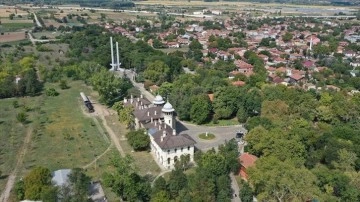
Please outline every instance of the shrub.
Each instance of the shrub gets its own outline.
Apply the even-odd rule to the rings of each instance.
[[[27,118],[27,116],[25,112],[21,112],[16,115],[16,119],[21,123],[25,123]]]
[[[49,96],[58,96],[59,94],[54,88],[50,88],[46,90],[46,95]]]

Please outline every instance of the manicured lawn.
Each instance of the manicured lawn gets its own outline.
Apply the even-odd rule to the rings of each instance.
[[[201,133],[203,134],[199,134],[199,138],[206,140],[211,140],[215,138],[215,135],[211,133],[206,133],[208,134],[204,133]]]

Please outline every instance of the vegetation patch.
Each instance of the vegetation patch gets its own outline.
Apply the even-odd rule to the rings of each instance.
[[[211,133],[201,133],[200,135],[199,133],[199,138],[206,140],[211,140],[215,138],[215,135]]]

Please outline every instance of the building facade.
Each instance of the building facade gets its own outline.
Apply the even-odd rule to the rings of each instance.
[[[158,94],[152,102],[151,102],[142,96],[136,98],[124,99],[124,105],[127,106],[131,105],[135,108],[133,114],[135,118],[135,129],[139,129],[144,128],[149,136],[151,143],[151,151],[157,162],[166,169],[173,169],[176,162],[179,161],[182,155],[189,155],[190,161],[191,163],[194,159],[194,146],[196,142],[188,134],[179,134],[176,129],[175,109],[173,107],[169,102],[165,102],[163,98]]]

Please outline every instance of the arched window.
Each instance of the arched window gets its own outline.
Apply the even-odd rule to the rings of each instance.
[[[188,152],[190,150],[190,146],[188,146]]]
[[[169,157],[167,160],[169,165],[171,160]]]
[[[181,148],[181,152],[183,152],[183,148]]]
[[[169,155],[170,151],[170,150],[167,151]]]
[[[174,162],[177,162],[178,158],[176,155],[174,158]]]
[[[177,149],[174,150],[176,154],[177,150]]]

